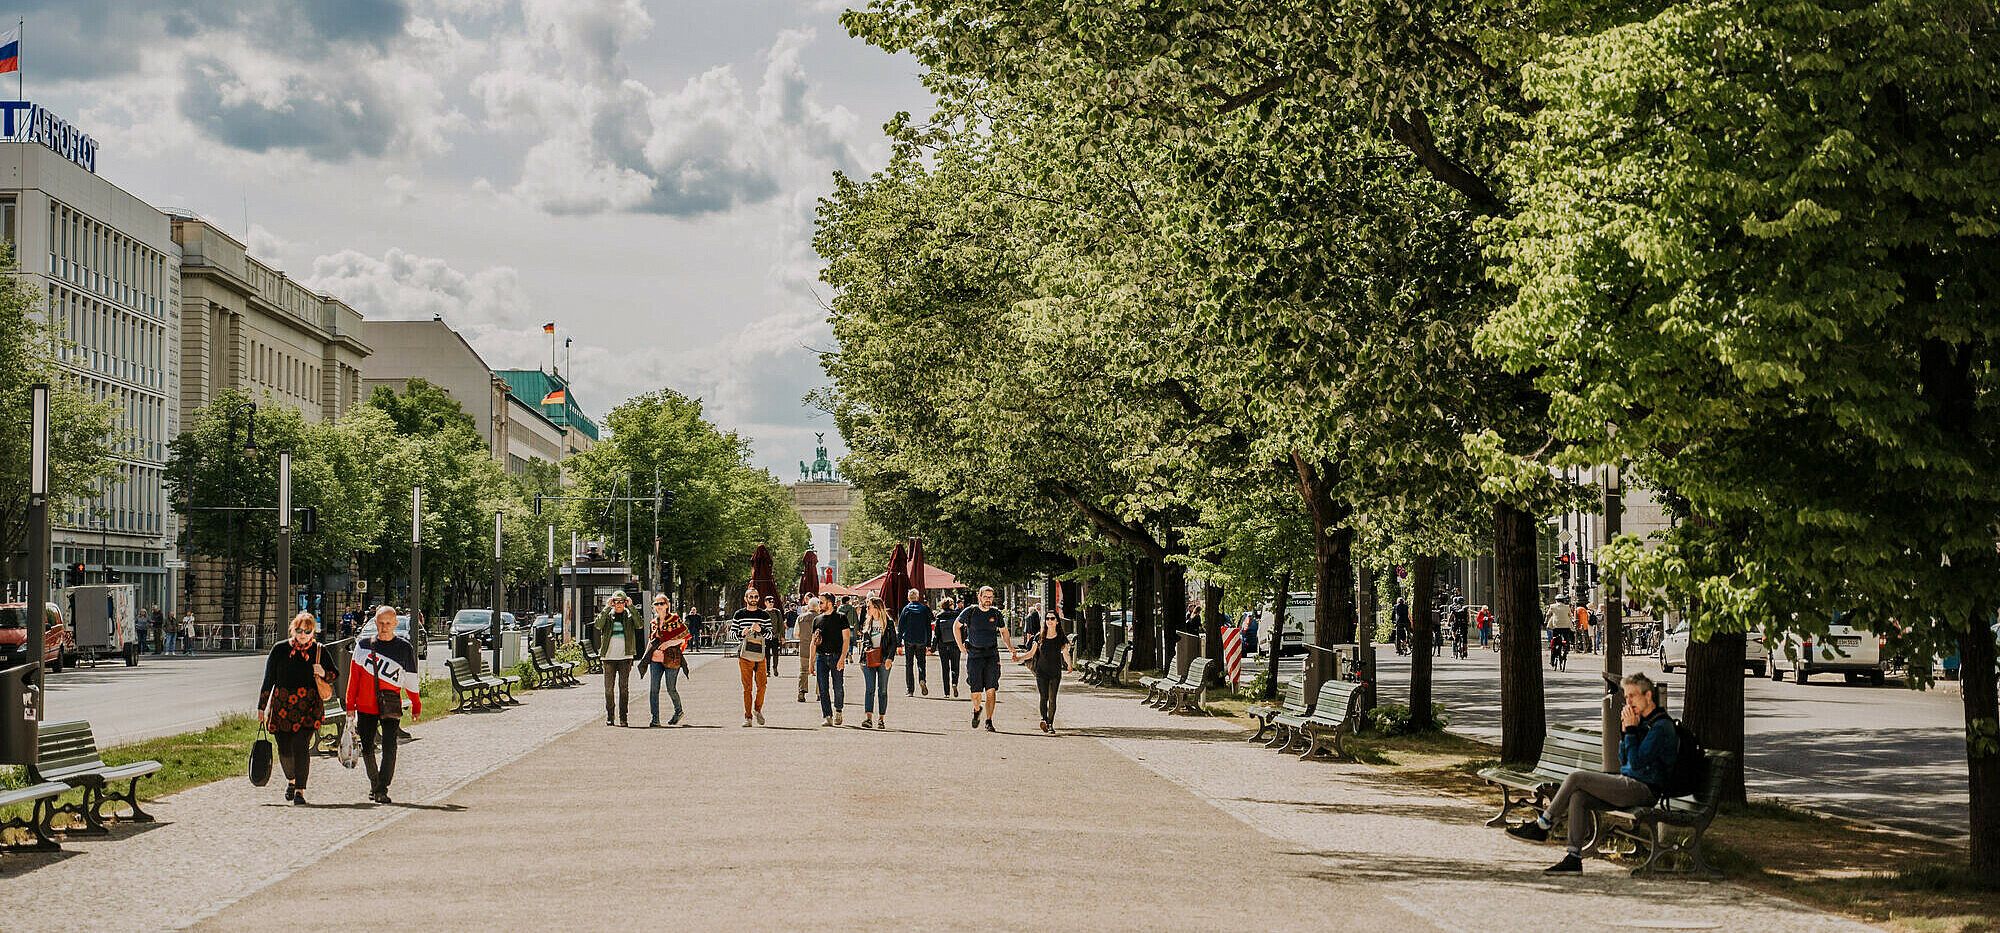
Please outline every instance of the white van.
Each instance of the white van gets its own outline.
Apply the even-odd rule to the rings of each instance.
[[[1670,673],[1687,664],[1687,654],[1691,637],[1690,626],[1685,620],[1674,624],[1663,636],[1658,652],[1658,659],[1663,673]],[[1746,634],[1745,641],[1744,667],[1753,676],[1763,676],[1767,670],[1769,659],[1769,651],[1762,633],[1753,631]]]
[[[1870,631],[1850,626],[1838,620],[1831,624],[1827,635],[1818,639],[1789,634],[1771,642],[1770,673],[1773,680],[1781,680],[1788,670],[1798,684],[1805,684],[1814,673],[1841,673],[1850,683],[1865,675],[1873,685],[1882,686],[1886,679],[1882,654],[1885,641]]]
[[[1316,597],[1312,591],[1288,593],[1280,656],[1292,656],[1306,653],[1305,645],[1310,644],[1315,630]],[[1269,639],[1273,630],[1273,614],[1268,607],[1259,611],[1257,615],[1260,639]]]

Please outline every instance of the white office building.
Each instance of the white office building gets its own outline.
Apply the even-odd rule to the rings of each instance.
[[[0,101],[0,233],[14,244],[20,272],[48,296],[48,311],[64,343],[58,360],[95,397],[116,402],[115,478],[98,496],[54,517],[53,566],[85,564],[87,582],[102,582],[106,565],[138,588],[141,606],[171,606],[174,595],[167,566],[177,531],[163,483],[169,440],[179,431],[179,256],[168,216],[95,174],[95,143],[32,102]]]

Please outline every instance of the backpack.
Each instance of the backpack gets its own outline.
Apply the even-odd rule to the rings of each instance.
[[[1693,796],[1701,791],[1708,774],[1707,754],[1695,735],[1681,720],[1675,719],[1673,723],[1677,739],[1677,753],[1662,793],[1662,797],[1673,798]]]

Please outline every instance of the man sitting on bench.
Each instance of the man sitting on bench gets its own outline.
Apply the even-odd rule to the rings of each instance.
[[[1537,820],[1507,829],[1508,834],[1535,841],[1548,840],[1554,814],[1565,814],[1567,821],[1567,855],[1545,871],[1553,873],[1582,872],[1581,852],[1593,839],[1596,821],[1594,811],[1648,806],[1654,802],[1669,780],[1678,751],[1678,738],[1672,718],[1656,705],[1654,683],[1641,672],[1623,678],[1624,701],[1620,747],[1621,772],[1614,774],[1592,771],[1576,771],[1568,776]]]

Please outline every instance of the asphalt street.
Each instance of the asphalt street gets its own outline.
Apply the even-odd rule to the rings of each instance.
[[[1839,676],[1823,675],[1805,686],[1755,677],[1746,679],[1746,781],[1750,793],[1939,837],[1963,839],[1969,817],[1960,697],[1955,690],[1914,691],[1894,683],[1883,687],[1844,684]],[[1497,652],[1472,649],[1469,659],[1437,658],[1434,697],[1447,708],[1451,730],[1490,741],[1499,739],[1499,677]],[[1543,668],[1550,724],[1599,725],[1603,660],[1598,655],[1573,654],[1566,673]],[[1384,698],[1406,699],[1410,660],[1384,645],[1378,655]],[[1644,671],[1669,687],[1669,710],[1679,713],[1685,674],[1661,674],[1653,657],[1627,656],[1626,672]]]

